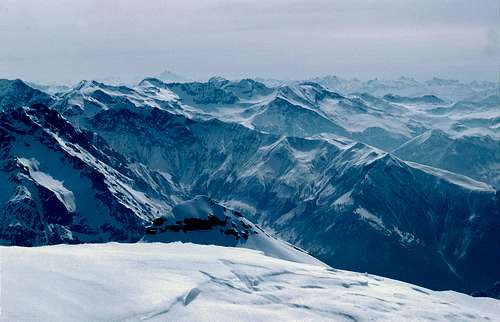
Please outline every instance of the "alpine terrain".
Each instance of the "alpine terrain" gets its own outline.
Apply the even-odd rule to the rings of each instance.
[[[0,232],[2,280],[2,318],[6,321],[27,320],[202,320],[276,320],[276,309],[285,310],[286,320],[328,320],[351,321],[401,319],[472,321],[500,319],[500,301],[456,293],[496,297],[500,274],[500,97],[496,85],[486,82],[463,83],[440,79],[422,82],[411,79],[359,81],[334,77],[282,82],[248,79],[236,80],[214,77],[205,82],[190,81],[167,71],[160,78],[147,78],[134,85],[112,85],[95,81],[82,81],[71,88],[38,86],[19,80],[0,80]],[[45,246],[32,248],[5,246]],[[117,266],[123,274],[114,274]]]

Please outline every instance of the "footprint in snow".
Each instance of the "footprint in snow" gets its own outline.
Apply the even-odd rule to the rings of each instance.
[[[190,290],[190,291],[185,297],[183,301],[183,305],[186,306],[190,304],[190,303],[196,299],[196,298],[201,292],[202,291],[197,288],[194,288]]]

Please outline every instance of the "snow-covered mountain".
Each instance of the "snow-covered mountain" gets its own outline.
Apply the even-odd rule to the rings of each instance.
[[[446,102],[434,95],[425,95],[418,97],[412,97],[402,96],[391,94],[387,94],[383,96],[384,99],[390,102],[396,103],[417,104],[426,104],[430,105],[439,104],[443,104]]]
[[[3,244],[26,245],[39,245],[65,242],[70,243],[115,241],[138,241],[143,233],[143,224],[153,218],[154,214],[169,210],[173,201],[170,197],[173,189],[168,176],[134,164],[115,152],[98,136],[75,128],[56,112],[41,105],[35,105],[31,108],[21,108],[0,113],[1,160],[0,173],[2,184],[0,196],[1,212],[0,239]]]
[[[176,243],[164,244],[111,244],[63,245],[32,248],[0,247],[2,272],[2,321],[263,321],[500,321],[500,301],[489,298],[477,298],[450,291],[438,292],[370,274],[348,272],[319,265],[301,264],[269,257],[252,250],[237,248]]]
[[[52,103],[51,96],[37,89],[35,89],[28,85],[23,81],[18,79],[14,80],[0,79],[0,111],[11,108],[38,103],[49,105]]]
[[[46,244],[62,242],[136,241],[140,240],[180,240],[248,247],[256,240],[243,243],[246,226],[261,227],[267,232],[259,235],[262,250],[280,246],[294,252],[292,247],[267,235],[278,237],[305,250],[332,266],[384,275],[439,289],[453,289],[470,292],[487,288],[500,279],[498,251],[500,210],[498,191],[487,184],[450,172],[405,161],[356,140],[389,147],[397,147],[436,126],[463,133],[463,129],[454,125],[464,104],[445,104],[435,99],[395,100],[362,93],[344,96],[311,82],[273,88],[252,80],[230,81],[216,77],[205,83],[166,83],[150,77],[134,87],[112,86],[97,82],[83,82],[70,91],[53,97],[49,109],[39,105],[5,112],[0,115],[2,136],[2,175],[9,184],[0,190],[3,244]],[[218,230],[194,232],[184,226],[186,218],[199,223],[199,213],[195,211],[192,217],[180,216],[180,223],[166,221],[154,226],[154,218],[175,218],[174,206],[198,195],[210,196],[217,205],[240,212],[245,220],[217,218]],[[496,100],[491,105],[479,107],[475,114],[485,112],[490,118]],[[215,212],[211,205],[204,205],[205,215]],[[212,217],[201,217],[203,226],[209,224]],[[489,131],[494,133],[498,128],[490,124]],[[467,130],[473,129],[473,123],[466,123]],[[17,191],[27,191],[20,198]]]
[[[72,84],[56,83],[48,83],[26,82],[29,86],[35,89],[37,89],[41,91],[50,95],[55,95],[61,93],[66,92],[72,89],[73,88]]]
[[[477,180],[490,183],[498,189],[500,186],[500,141],[493,138],[487,135],[477,135],[453,137],[440,130],[429,130],[402,145],[393,151],[394,154],[404,159],[426,164],[458,173],[462,173],[471,177]]]
[[[355,93],[345,96],[335,93],[316,83],[306,82],[272,88],[252,80],[231,81],[217,78],[205,83],[165,84],[158,80],[149,79],[148,83],[157,88],[175,93],[173,101],[180,105],[183,112],[191,117],[208,118],[214,117],[225,122],[234,122],[259,131],[289,136],[308,137],[326,134],[340,136],[363,142],[387,151],[392,151],[428,132],[444,132],[448,137],[457,139],[474,136],[484,141],[492,140],[493,144],[483,147],[486,155],[495,155],[500,137],[499,95],[481,96],[455,102],[446,102],[433,95],[424,95],[416,97],[406,97],[392,94],[378,97],[365,93]],[[444,169],[453,170],[497,186],[496,175],[488,175],[467,171],[458,166],[453,167],[445,166]],[[496,169],[499,160],[481,156],[474,159],[473,169]],[[434,167],[440,163],[424,161],[434,157],[423,151],[418,161]],[[443,145],[435,145],[431,148],[445,155],[447,147]],[[406,154],[400,153],[401,157],[406,158]]]
[[[164,70],[163,72],[158,75],[158,79],[166,83],[183,82],[187,82],[190,80],[189,79],[185,77],[173,72],[169,70]]]
[[[410,77],[402,77],[393,80],[379,79],[377,78],[365,81],[357,79],[346,79],[333,75],[328,76],[310,79],[335,91],[345,94],[357,92],[365,92],[377,96],[383,96],[389,94],[404,96],[417,96],[432,95],[449,100],[461,100],[473,97],[479,95],[489,95],[498,94],[499,88],[499,83],[484,81],[474,81],[469,83],[465,83],[455,80],[436,78],[422,82]]]
[[[463,285],[464,274],[473,279],[479,278],[469,270],[479,261],[487,261],[481,267],[494,267],[500,260],[494,256],[476,259],[474,248],[491,249],[492,254],[498,238],[496,227],[499,217],[498,193],[490,186],[459,175],[404,162],[386,153],[352,141],[336,139],[307,139],[266,134],[237,125],[214,120],[194,120],[156,109],[145,113],[134,113],[128,110],[108,110],[97,115],[89,121],[89,129],[98,133],[116,150],[155,170],[170,173],[173,181],[186,188],[189,194],[207,194],[228,205],[236,207],[268,229],[274,230],[282,238],[309,251],[332,265],[359,270],[367,270],[436,287],[450,287],[445,285]],[[375,241],[384,247],[371,249]],[[432,270],[432,274],[422,274],[422,269]],[[498,274],[492,269],[492,276]],[[470,236],[483,236],[477,239]]]
[[[355,96],[345,97],[329,90],[318,84],[309,82],[275,88],[270,88],[263,84],[252,80],[230,81],[218,78],[205,83],[161,84],[156,80],[156,86],[169,89],[177,94],[184,109],[196,115],[214,117],[227,122],[236,122],[257,130],[272,133],[303,137],[327,133],[345,136],[386,149],[392,149],[407,141],[414,135],[421,132],[418,121],[409,121],[407,116],[403,115],[406,110],[398,106],[385,103],[386,110],[364,101],[364,97]]]
[[[219,204],[211,198],[206,196],[197,196],[193,199],[176,205],[169,214],[153,219],[152,225],[146,228],[146,234],[142,240],[150,242],[172,242],[176,241],[227,246],[236,246],[258,250],[269,256],[286,260],[303,263],[324,265],[324,264],[300,249],[270,235],[261,228],[245,218],[239,211],[231,209]]]

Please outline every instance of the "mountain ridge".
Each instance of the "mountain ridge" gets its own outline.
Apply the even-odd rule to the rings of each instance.
[[[219,79],[209,84],[191,83],[183,86],[203,99],[193,106],[185,105],[185,98],[174,91],[182,85],[159,84],[149,78],[134,89],[87,82],[67,93],[56,95],[50,108],[38,106],[16,110],[29,122],[35,122],[43,135],[34,139],[50,146],[48,155],[58,158],[61,149],[79,156],[80,161],[98,168],[98,183],[110,197],[104,200],[129,205],[127,211],[136,223],[130,226],[135,240],[144,234],[144,230],[159,213],[168,213],[176,204],[199,195],[207,195],[240,212],[251,221],[285,240],[306,250],[331,265],[362,271],[370,270],[377,273],[438,288],[453,288],[468,292],[484,288],[499,279],[494,267],[500,260],[494,256],[477,257],[479,248],[491,255],[495,241],[495,229],[498,219],[498,191],[487,185],[462,176],[403,161],[383,151],[335,134],[318,132],[312,137],[296,132],[289,136],[279,130],[265,132],[240,121],[230,122],[214,112],[224,107],[204,101],[205,97],[217,103],[223,90],[239,100],[237,109],[257,108],[264,110],[269,106],[256,104],[251,100],[273,95],[267,88],[247,80],[235,83]],[[52,177],[49,194],[59,207],[78,209],[80,202],[71,203],[68,198],[74,192],[65,185],[75,179],[65,179],[62,188],[56,181],[63,181],[46,162],[43,154],[32,155],[24,150],[12,150],[12,137],[20,135],[15,120],[9,119],[10,112],[2,115],[5,132],[3,150],[11,158],[19,158],[30,180]],[[324,88],[305,83],[299,86],[299,102],[292,109],[318,114],[313,102],[325,100],[344,100],[342,95],[327,94]],[[362,103],[351,97],[348,101],[353,111],[381,113],[387,105],[395,111],[408,109],[365,96]],[[64,223],[58,236],[65,236],[75,228]],[[67,113],[75,104],[68,98],[77,97],[78,113]],[[81,130],[91,141],[78,139]],[[119,182],[118,186],[110,185],[106,178]],[[29,133],[24,131],[22,135],[32,141]],[[3,216],[8,219],[11,214],[8,210]],[[285,98],[283,103],[289,105],[291,101]],[[372,249],[376,243],[381,249]],[[371,102],[382,105],[370,106]]]

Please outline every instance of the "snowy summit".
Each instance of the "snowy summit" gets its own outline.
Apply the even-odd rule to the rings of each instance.
[[[500,301],[487,298],[476,298],[451,291],[437,292],[409,284],[373,275],[333,269],[325,265],[304,264],[268,257],[257,251],[238,248],[176,243],[107,244],[65,245],[32,248],[0,247],[2,262],[2,321],[218,321],[500,321]]]

